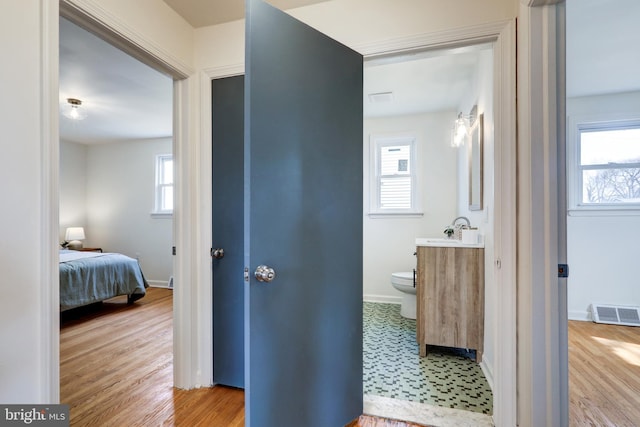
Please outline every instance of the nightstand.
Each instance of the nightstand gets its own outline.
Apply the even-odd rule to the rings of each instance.
[[[78,251],[89,252],[103,252],[103,250],[102,248],[98,248],[84,247],[84,248],[76,249],[74,249]]]

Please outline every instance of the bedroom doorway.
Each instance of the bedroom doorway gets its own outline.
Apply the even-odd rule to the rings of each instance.
[[[121,253],[138,264],[149,287],[146,296],[129,305],[126,295],[118,296],[94,311],[86,306],[78,308],[82,322],[96,324],[115,315],[115,323],[127,318],[136,323],[137,310],[155,304],[159,294],[163,295],[163,316],[158,318],[156,327],[160,330],[155,338],[165,342],[171,357],[173,353],[173,292],[174,262],[172,249],[175,245],[173,214],[175,177],[173,116],[174,104],[174,80],[168,74],[142,62],[86,29],[81,17],[69,16],[62,7],[59,28],[60,117],[59,200],[59,242],[66,243],[66,229],[82,227],[84,236],[82,243],[83,254],[101,256],[105,253]],[[78,120],[64,115],[69,99],[80,100],[74,106]],[[104,347],[100,352],[128,360],[132,355]],[[169,374],[162,376],[170,388],[173,384],[173,358],[169,357]],[[100,294],[104,299],[122,291],[113,289]],[[65,377],[61,371],[61,384]],[[66,403],[64,394],[60,400]]]
[[[71,227],[82,227],[84,231],[83,247],[100,249],[104,252],[117,252],[138,260],[150,286],[167,287],[172,275],[173,213],[173,83],[171,78],[157,71],[66,19],[60,17],[60,98],[61,104],[60,131],[60,241],[65,241],[65,231]],[[85,117],[80,121],[65,113],[67,99],[78,99],[82,104],[70,109]]]
[[[640,408],[627,402],[635,401],[635,391],[639,387],[638,352],[640,341],[636,307],[640,306],[640,295],[634,283],[637,278],[636,257],[640,218],[640,188],[636,179],[640,157],[640,141],[637,135],[640,130],[640,82],[637,77],[640,62],[636,56],[626,54],[634,51],[640,38],[640,30],[627,24],[640,18],[640,4],[631,0],[614,2],[567,0],[565,4],[566,66],[566,90],[564,95],[565,138],[559,138],[560,152],[564,154],[558,158],[559,222],[559,262],[569,264],[568,278],[559,279],[560,299],[559,334],[564,358],[561,365],[563,417],[568,418],[568,425],[636,425],[640,419]],[[611,232],[612,227],[626,231],[623,235]]]

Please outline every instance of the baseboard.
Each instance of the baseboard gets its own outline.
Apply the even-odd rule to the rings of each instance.
[[[493,371],[492,366],[486,363],[486,359],[483,359],[479,365],[480,365],[481,370],[482,370],[491,390],[494,391],[494,384]]]
[[[589,321],[593,321],[591,313],[588,311],[569,311],[568,314],[568,320]]]
[[[169,284],[168,281],[148,280],[147,279],[147,283],[148,283],[150,287],[161,288],[169,288]]]
[[[363,302],[383,303],[400,304],[402,303],[402,297],[389,296],[385,295],[363,294]]]

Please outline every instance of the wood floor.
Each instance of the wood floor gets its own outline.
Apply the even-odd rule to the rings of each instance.
[[[172,348],[172,290],[150,288],[146,296],[132,305],[126,305],[126,297],[119,297],[97,305],[61,313],[60,350],[61,402],[70,405],[71,426],[175,426],[244,427],[244,392],[240,390],[221,386],[186,391],[173,389]],[[416,427],[416,424],[363,416],[347,425],[351,427]]]
[[[70,405],[71,425],[78,426],[199,426],[244,426],[244,393],[240,390],[220,388],[186,391],[173,389],[172,346],[172,290],[150,288],[146,296],[132,305],[126,305],[126,297],[119,297],[97,305],[61,313],[60,351],[61,402]]]
[[[244,427],[244,392],[238,389],[218,387],[185,391],[173,389],[172,348],[172,290],[150,288],[147,296],[132,305],[127,305],[125,296],[101,304],[61,314],[60,352],[61,402],[70,405],[72,426],[205,426]],[[571,321],[569,325],[570,389],[570,426],[640,427],[640,328]],[[414,427],[414,424],[363,416],[349,424],[349,427]]]
[[[569,321],[569,352],[570,426],[623,427],[640,427],[640,327],[597,324],[592,322]]]

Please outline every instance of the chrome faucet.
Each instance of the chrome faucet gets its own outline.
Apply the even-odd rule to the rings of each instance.
[[[455,218],[451,224],[451,225],[455,227],[458,220],[464,220],[466,223],[466,228],[470,228],[470,222],[468,218],[463,216],[461,216],[456,218]]]
[[[465,229],[470,229],[470,223],[469,218],[462,216],[456,218],[452,221],[451,225],[447,226],[444,231],[448,238],[453,238],[460,239],[461,237],[460,230]],[[466,225],[462,224],[457,224],[457,220],[464,220],[466,223]]]

